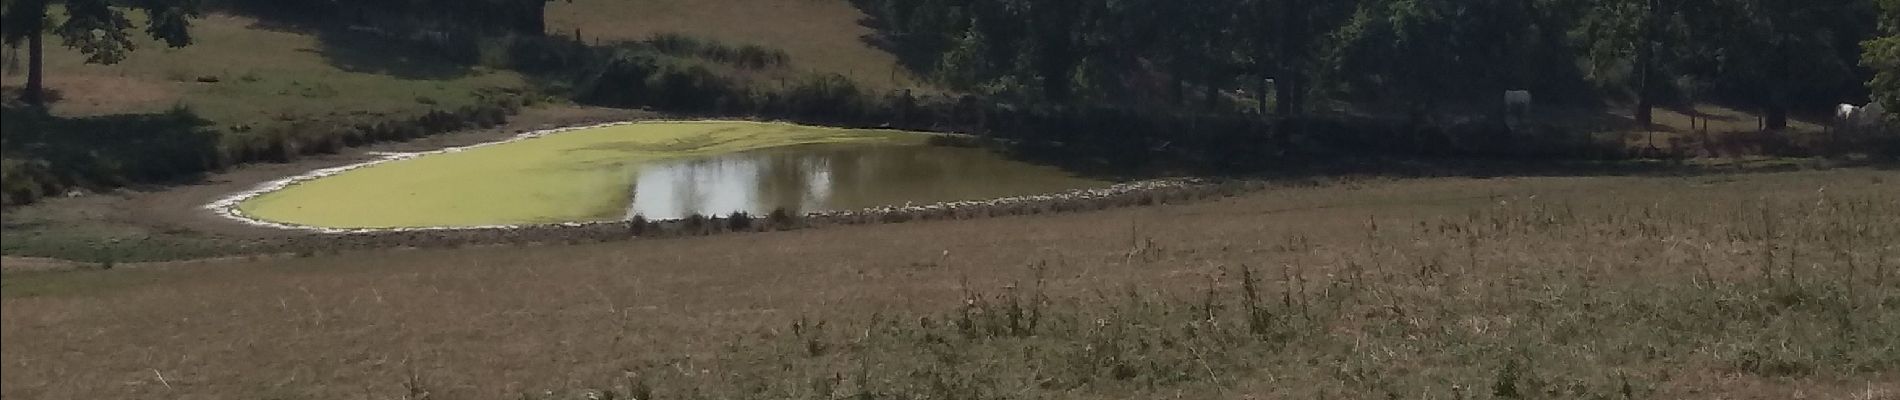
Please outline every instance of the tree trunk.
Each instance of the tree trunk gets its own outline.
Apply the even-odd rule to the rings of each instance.
[[[45,108],[44,69],[44,37],[40,29],[34,29],[28,36],[28,76],[22,97],[22,101],[36,108]]]
[[[1296,61],[1299,57],[1298,47],[1300,42],[1296,36],[1301,34],[1299,27],[1295,26],[1296,16],[1301,14],[1302,10],[1297,0],[1280,0],[1280,14],[1278,42],[1279,58],[1276,62],[1278,70],[1274,77],[1277,115],[1280,119],[1276,140],[1283,150],[1292,147],[1292,136],[1299,134],[1300,128],[1297,118],[1301,110],[1299,96],[1300,88]]]
[[[1255,53],[1252,67],[1256,74],[1258,111],[1259,115],[1263,118],[1269,115],[1269,89],[1276,85],[1268,83],[1269,77],[1274,77],[1277,60],[1273,60],[1273,47],[1268,45],[1274,38],[1270,30],[1263,27],[1255,30],[1256,39],[1253,43]],[[1271,15],[1271,8],[1266,1],[1255,2],[1255,17],[1256,25],[1262,25],[1266,24]]]
[[[1279,49],[1278,72],[1274,77],[1275,82],[1277,114],[1283,118],[1295,118],[1300,110],[1298,96],[1299,88],[1295,62],[1299,40],[1295,37],[1298,33],[1298,28],[1294,26],[1295,16],[1300,10],[1297,0],[1281,0],[1280,26],[1280,34],[1278,38]]]
[[[1775,47],[1775,53],[1769,73],[1771,96],[1766,108],[1766,130],[1777,131],[1785,130],[1788,126],[1788,92],[1789,78],[1791,66],[1787,46],[1788,39],[1784,37]]]
[[[1270,87],[1265,78],[1266,74],[1262,74],[1256,78],[1256,91],[1255,95],[1257,103],[1257,112],[1262,116],[1268,115],[1268,104],[1269,100],[1268,93]]]
[[[1649,0],[1646,4],[1641,37],[1637,52],[1637,81],[1635,85],[1637,101],[1633,115],[1636,122],[1646,131],[1652,127],[1653,121],[1653,102],[1651,85],[1654,53],[1655,25],[1656,0]]]
[[[1203,95],[1206,109],[1213,111],[1219,110],[1221,105],[1221,100],[1220,87],[1222,86],[1218,77],[1219,71],[1213,67],[1206,70],[1206,77],[1204,81]]]
[[[526,9],[522,19],[520,29],[524,32],[519,32],[535,36],[540,36],[546,34],[546,19],[545,17],[547,4],[547,0],[524,0]]]
[[[1788,108],[1782,104],[1776,104],[1767,109],[1766,124],[1767,129],[1773,131],[1778,131],[1787,129],[1789,124]]]

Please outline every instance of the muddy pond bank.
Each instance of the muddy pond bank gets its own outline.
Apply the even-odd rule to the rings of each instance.
[[[637,121],[536,131],[499,141],[413,153],[390,153],[372,161],[315,170],[266,183],[208,204],[207,209],[239,221],[260,226],[333,233],[387,230],[496,228],[641,219],[683,219],[693,216],[784,213],[800,215],[894,205],[929,204],[1027,196],[1109,186],[1110,182],[1084,178],[1063,169],[1015,160],[990,148],[932,145],[945,134],[821,127],[748,121]]]
[[[456,229],[418,229],[320,233],[248,240],[242,245],[248,253],[308,255],[385,248],[428,248],[515,244],[570,244],[810,229],[854,225],[985,218],[1081,212],[1161,204],[1175,204],[1230,197],[1269,187],[1265,181],[1183,178],[1133,182],[1101,188],[984,200],[889,206],[798,215],[779,213],[760,215],[742,213],[712,216],[695,215],[677,220],[635,220]]]

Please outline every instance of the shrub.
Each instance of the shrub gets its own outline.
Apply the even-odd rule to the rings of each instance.
[[[782,112],[790,116],[828,121],[854,121],[863,116],[869,102],[865,100],[866,96],[851,80],[841,75],[829,74],[808,77],[798,81],[792,86],[784,90],[781,99]]]
[[[41,195],[64,187],[86,185],[115,186],[131,183],[170,180],[192,176],[220,165],[217,149],[218,138],[210,123],[182,106],[163,113],[72,118],[48,116],[27,110],[5,109],[4,116],[5,157],[12,160],[12,176],[32,180],[31,184],[11,185],[9,195],[18,195],[20,200],[31,202],[27,186],[42,186]]]
[[[714,111],[722,99],[731,95],[733,91],[728,82],[704,67],[696,65],[682,66],[669,64],[662,68],[646,82],[648,92],[651,93],[654,105],[666,109],[686,111]]]
[[[682,34],[669,32],[656,34],[649,38],[645,43],[660,52],[666,54],[680,56],[692,55],[701,51],[702,43],[698,40]]]
[[[932,135],[926,139],[926,143],[932,146],[970,148],[982,147],[983,143],[982,139],[977,137],[964,135]]]
[[[752,230],[754,224],[753,222],[754,218],[744,211],[731,213],[726,220],[728,230],[736,232],[747,231]]]
[[[190,109],[181,107],[160,113],[71,118],[57,117],[14,108],[4,108],[4,155],[6,170],[5,205],[26,204],[44,196],[77,187],[107,188],[137,183],[156,183],[186,179],[232,164],[257,161],[287,162],[309,153],[334,153],[345,147],[389,140],[401,140],[473,127],[487,127],[505,122],[513,95],[492,96],[483,103],[451,111],[433,111],[413,119],[369,123],[289,118],[287,122],[266,128],[221,133]]]
[[[647,80],[660,69],[659,61],[650,54],[633,52],[624,52],[613,56],[591,71],[583,75],[576,85],[577,90],[576,99],[585,103],[608,106],[629,107],[648,105]]]
[[[782,208],[775,208],[768,216],[768,222],[772,228],[782,230],[795,228],[795,217]]]
[[[638,236],[647,232],[651,223],[644,215],[637,214],[627,221],[628,231],[630,235]]]
[[[781,67],[789,62],[789,56],[782,51],[751,44],[732,46],[718,41],[697,39],[677,33],[659,33],[642,42],[634,44],[621,44],[620,47],[637,48],[642,45],[661,54],[684,58],[698,58],[743,69],[758,70]]]
[[[52,175],[44,162],[9,158],[0,158],[0,193],[4,193],[4,197],[0,197],[5,202],[0,204],[10,205],[30,203],[49,194],[60,186],[56,177]]]
[[[709,226],[707,217],[697,213],[693,213],[682,219],[681,221],[686,232],[690,234],[704,234]]]
[[[745,45],[737,48],[734,63],[738,67],[756,70],[783,66],[789,62],[789,56],[781,50],[767,48],[755,45]]]

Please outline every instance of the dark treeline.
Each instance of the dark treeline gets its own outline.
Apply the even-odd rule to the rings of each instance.
[[[1857,153],[1900,155],[1900,140],[1889,136],[1812,137],[1765,132],[1702,138],[1655,154],[1553,119],[1502,125],[1500,91],[1531,90],[1539,103],[1588,108],[1614,99],[1637,105],[1640,120],[1650,107],[1713,102],[1764,112],[1772,128],[1792,113],[1816,113],[1836,103],[1878,99],[1900,107],[1900,0],[1199,0],[856,0],[879,30],[879,43],[948,91],[925,94],[867,89],[842,76],[798,74],[783,51],[664,35],[641,41],[593,43],[545,31],[544,0],[282,0],[207,0],[206,5],[321,30],[379,37],[379,43],[441,53],[451,59],[524,72],[545,92],[593,105],[649,108],[681,115],[770,118],[831,125],[974,133],[1025,156],[1113,175],[1158,172],[1243,173],[1313,161],[1375,156],[1551,160],[1756,154],[1800,156]],[[27,110],[8,110],[5,204],[18,204],[71,188],[181,179],[236,163],[284,160],[366,143],[497,124],[522,100],[510,93],[461,110],[438,110],[409,121],[315,121],[240,139],[205,140],[208,127],[184,111],[138,120],[56,118]],[[111,133],[143,130],[177,143],[140,146],[164,151],[125,154],[87,150],[125,142]],[[7,21],[32,20],[36,9],[7,1]],[[81,47],[88,54],[117,54],[111,46]],[[87,131],[101,134],[40,135],[52,131]],[[9,41],[28,36],[8,24]]]
[[[1802,7],[1803,23],[1838,22],[1848,27],[1780,33],[1816,43],[1802,48],[1798,78],[1766,79],[1764,62],[1734,55],[1750,41],[1723,36],[1720,42],[1690,38],[1701,24],[1738,21],[1745,16],[1667,10],[1660,1],[1593,2],[1576,0],[1462,2],[1446,0],[1328,2],[1264,0],[1173,1],[859,0],[880,25],[886,45],[913,67],[959,95],[871,91],[839,75],[810,75],[763,83],[726,73],[730,70],[780,70],[792,60],[781,52],[664,35],[643,41],[587,43],[558,34],[469,36],[485,54],[470,58],[533,74],[550,90],[585,104],[647,108],[686,115],[763,117],[822,124],[978,133],[1002,140],[1025,155],[1116,173],[1175,167],[1235,173],[1333,155],[1599,159],[1644,156],[1616,142],[1549,120],[1507,130],[1488,118],[1423,118],[1442,113],[1486,114],[1497,110],[1502,90],[1527,89],[1538,93],[1538,102],[1595,105],[1610,98],[1663,106],[1699,101],[1736,103],[1749,108],[1815,109],[1866,98],[1869,70],[1860,66],[1860,41],[1874,34],[1872,2],[1839,0]],[[1786,137],[1756,134],[1697,144],[1705,154],[1812,155],[1837,151],[1849,145],[1798,142]],[[1410,118],[1356,118],[1331,111],[1382,113]]]
[[[443,133],[492,127],[505,123],[509,115],[525,105],[525,99],[517,93],[498,91],[484,94],[476,104],[455,108],[434,110],[414,116],[360,120],[306,120],[272,132],[239,136],[223,135],[208,121],[183,106],[162,113],[72,117],[59,117],[20,107],[0,107],[0,144],[0,205],[28,204],[49,196],[58,196],[74,188],[110,188],[139,184],[184,182],[201,177],[203,173],[252,162],[287,162],[311,155],[336,153],[346,148],[382,142],[410,140]]]
[[[1863,45],[1867,48],[1863,63],[1877,73],[1870,85],[1872,97],[1886,105],[1888,110],[1900,110],[1900,0],[1879,0],[1881,9],[1880,19],[1881,35],[1870,40]]]
[[[1601,104],[1603,99],[1662,106],[1711,101],[1765,112],[1774,127],[1784,126],[1787,112],[1816,112],[1839,102],[1864,103],[1872,70],[1862,65],[1862,42],[1877,34],[1875,0],[1053,0],[855,0],[873,18],[885,44],[916,69],[954,89],[1028,101],[1130,103],[1238,111],[1293,113],[1334,109],[1336,104],[1352,104],[1360,109],[1418,113],[1455,111],[1464,106],[1494,106],[1503,90],[1532,90],[1540,103]]]

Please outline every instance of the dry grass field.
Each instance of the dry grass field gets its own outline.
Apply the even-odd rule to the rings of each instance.
[[[0,396],[22,399],[143,398],[219,399],[744,398],[1529,398],[1890,399],[1900,395],[1900,174],[1889,170],[1833,170],[1765,174],[1652,177],[1536,177],[1488,179],[1350,180],[1278,188],[1223,200],[1072,214],[916,223],[584,245],[405,250],[61,272],[8,272],[0,305]]]

